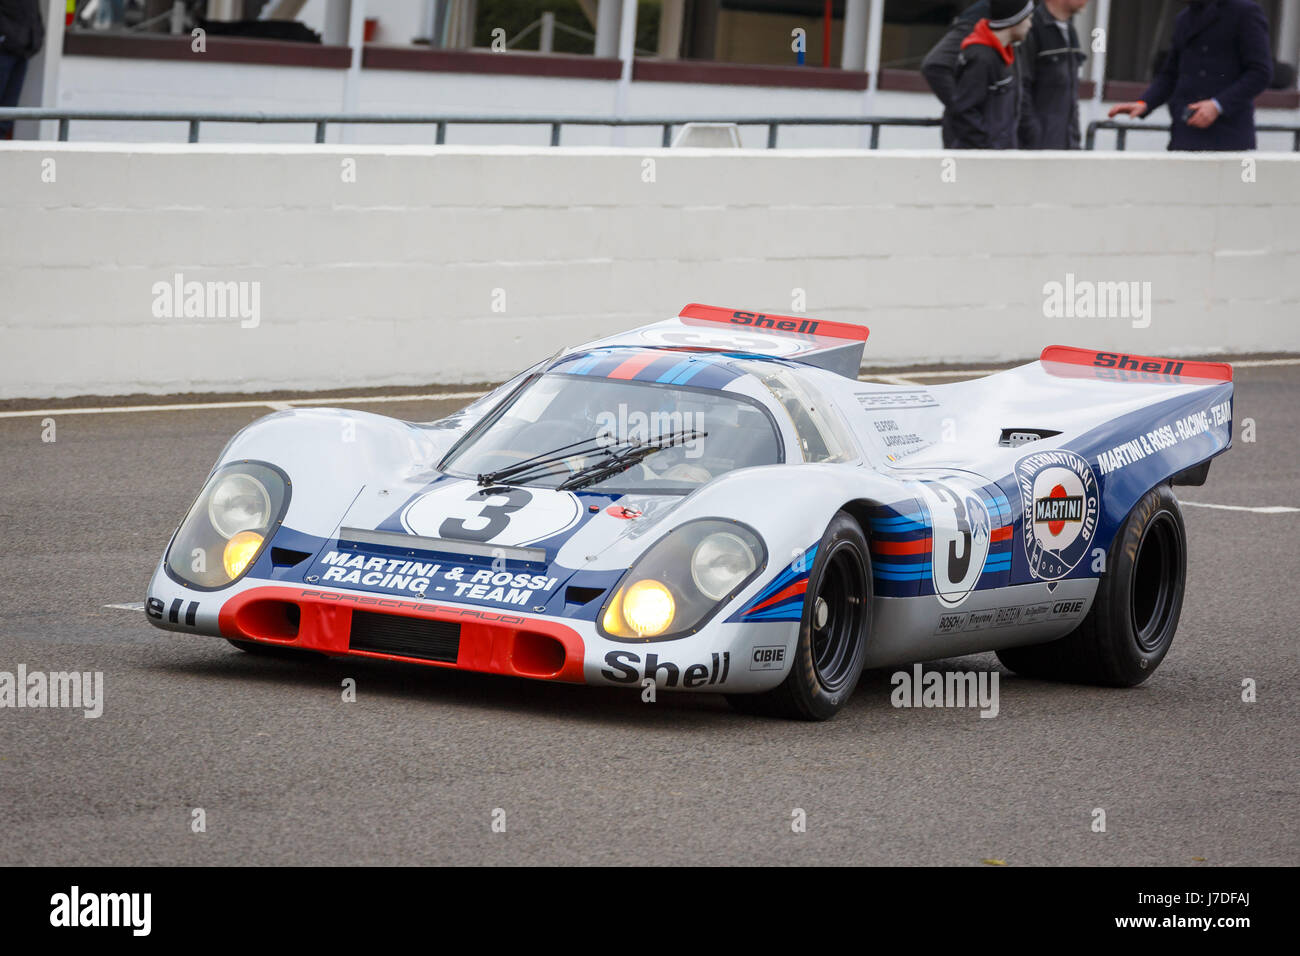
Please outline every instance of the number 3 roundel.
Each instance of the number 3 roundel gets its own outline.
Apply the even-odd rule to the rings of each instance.
[[[435,489],[413,501],[401,516],[402,525],[411,533],[423,536],[513,546],[529,544],[565,531],[576,524],[581,514],[581,506],[575,494],[547,489],[508,488],[484,490],[467,483],[456,482]]]
[[[937,599],[946,606],[954,607],[962,603],[973,589],[983,570],[990,548],[991,521],[988,511],[978,490],[956,478],[946,478],[942,481],[927,481],[918,484],[920,500],[931,518],[932,534],[931,561],[933,582]]]

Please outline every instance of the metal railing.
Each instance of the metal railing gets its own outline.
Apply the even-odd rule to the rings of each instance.
[[[113,111],[30,108],[0,109],[0,120],[19,120],[58,121],[58,140],[68,141],[71,121],[175,122],[188,124],[188,142],[197,144],[203,123],[232,123],[310,125],[315,126],[315,142],[324,144],[328,125],[431,125],[436,127],[435,142],[444,145],[449,125],[534,125],[550,127],[550,146],[560,146],[562,128],[566,126],[633,127],[662,127],[662,145],[670,146],[674,128],[690,123],[729,123],[741,126],[763,126],[767,128],[767,148],[776,148],[779,128],[791,126],[824,126],[871,127],[870,149],[878,149],[881,127],[937,127],[942,124],[939,118],[802,116],[778,117],[605,117],[574,115],[379,114],[365,113],[299,113],[160,111]]]
[[[1116,149],[1123,152],[1126,148],[1128,132],[1132,131],[1143,132],[1170,132],[1173,126],[1169,123],[1157,124],[1121,122],[1110,120],[1089,122],[1085,138],[1085,149],[1094,150],[1097,131],[1101,129],[1114,130],[1116,134]],[[1257,124],[1255,128],[1258,133],[1280,132],[1292,134],[1292,151],[1300,152],[1300,125],[1276,124]]]
[[[202,123],[243,124],[314,125],[316,143],[324,143],[329,125],[422,125],[435,127],[435,143],[445,145],[449,125],[496,125],[549,126],[551,146],[560,146],[563,126],[606,127],[610,128],[661,127],[663,146],[670,146],[674,129],[689,123],[726,123],[741,126],[767,127],[766,147],[776,149],[781,126],[870,127],[869,149],[878,149],[882,127],[938,128],[943,124],[941,118],[868,116],[686,117],[676,116],[616,117],[524,114],[518,115],[365,113],[277,113],[257,112],[72,110],[36,108],[0,108],[0,120],[58,121],[58,140],[68,141],[72,121],[151,122],[171,122],[188,124],[188,143],[198,143]],[[1115,130],[1117,150],[1125,151],[1129,131],[1168,133],[1172,125],[1101,120],[1088,123],[1083,148],[1095,151],[1098,130]],[[1257,133],[1291,133],[1293,151],[1300,152],[1300,124],[1256,124]]]

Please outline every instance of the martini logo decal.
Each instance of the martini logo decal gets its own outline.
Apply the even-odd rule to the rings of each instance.
[[[1087,460],[1065,449],[1032,454],[1016,464],[1015,474],[1023,506],[1023,543],[1031,577],[1049,582],[1063,578],[1079,564],[1092,545],[1098,525],[1099,499],[1096,478]]]
[[[1078,522],[1083,520],[1083,504],[1084,500],[1082,496],[1070,496],[1066,494],[1063,485],[1057,484],[1053,488],[1049,497],[1035,499],[1035,522],[1047,522],[1052,534],[1060,534],[1066,522]]]

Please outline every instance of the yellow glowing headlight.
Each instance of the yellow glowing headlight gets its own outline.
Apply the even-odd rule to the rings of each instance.
[[[627,627],[623,620],[622,613],[622,592],[618,591],[606,610],[603,619],[603,628],[610,634],[622,636],[627,636],[628,632]]]
[[[244,531],[237,534],[226,543],[223,553],[223,564],[227,574],[232,580],[241,574],[260,549],[263,543],[263,537],[254,531]]]
[[[675,602],[669,589],[661,582],[651,579],[643,579],[630,586],[622,596],[622,615],[628,626],[640,637],[652,637],[664,633],[672,624],[675,613]]]

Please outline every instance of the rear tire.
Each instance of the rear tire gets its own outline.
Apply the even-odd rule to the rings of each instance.
[[[996,653],[1004,665],[1022,676],[1107,686],[1136,686],[1151,676],[1167,654],[1178,625],[1185,588],[1186,562],[1186,537],[1182,512],[1170,487],[1161,485],[1148,492],[1134,507],[1112,543],[1092,608],[1078,628],[1064,638],[1045,644],[1003,649]]]
[[[861,676],[872,617],[872,573],[867,541],[856,519],[841,510],[833,517],[821,540],[808,582],[799,637],[789,675],[778,687],[765,693],[727,695],[732,708],[743,713],[814,721],[829,720],[848,702]]]

